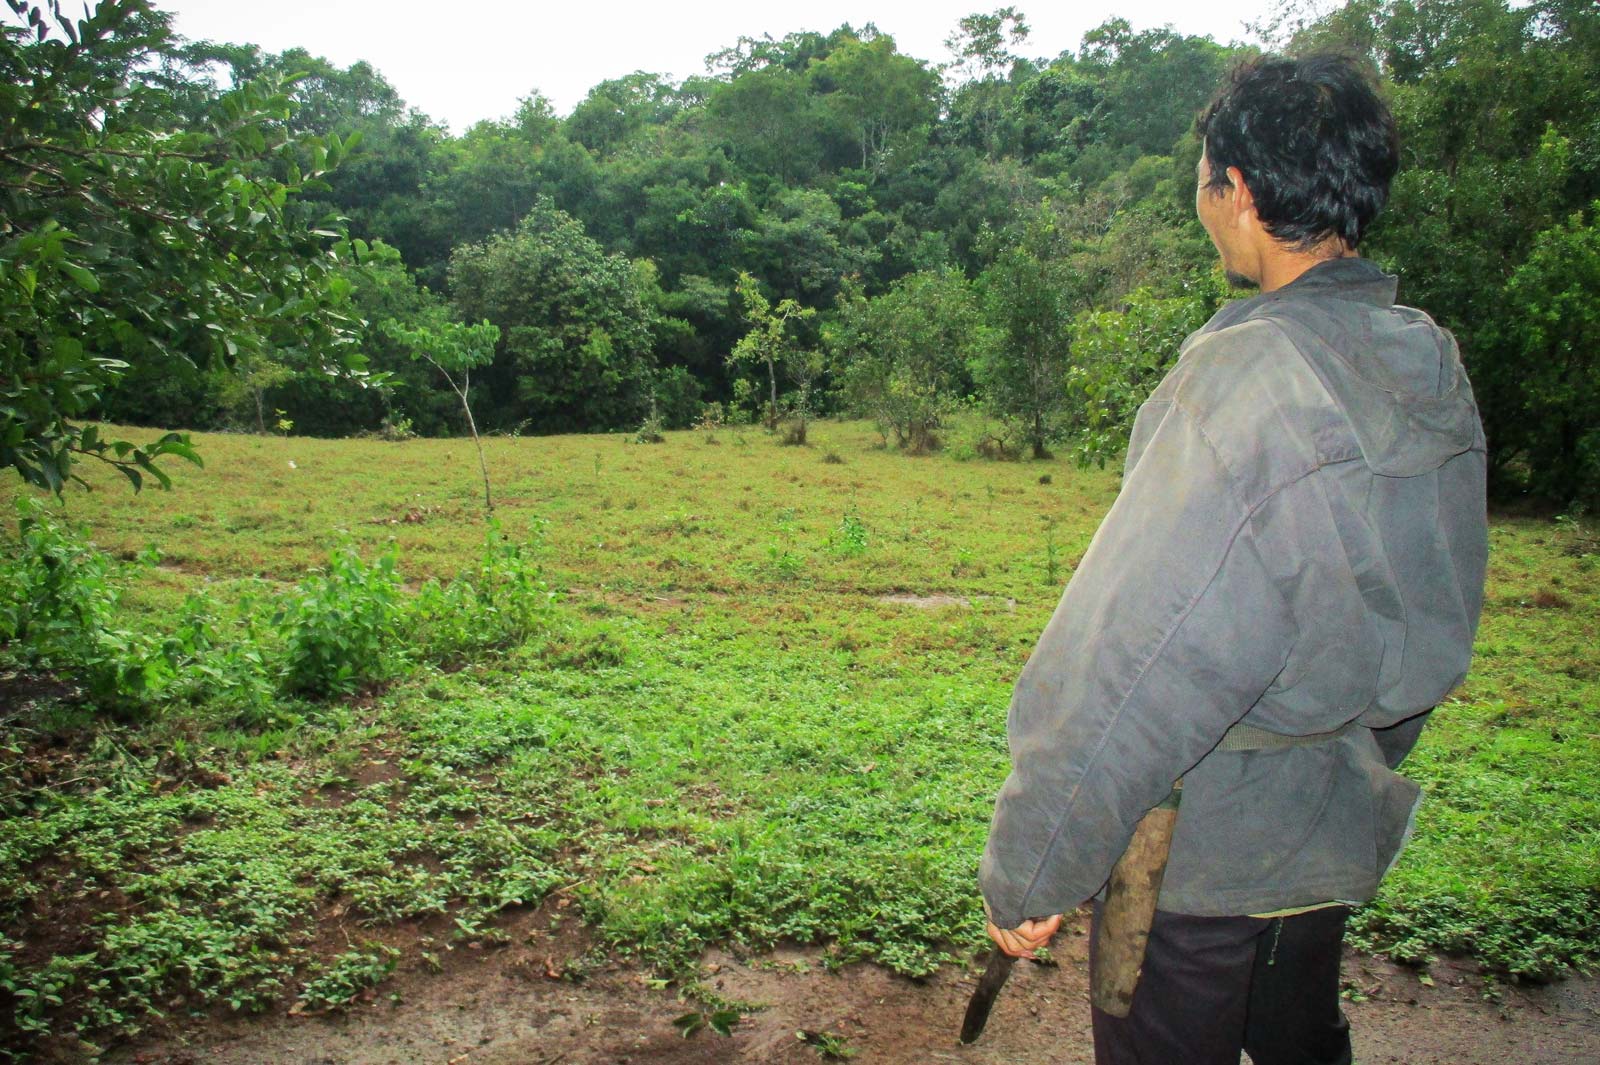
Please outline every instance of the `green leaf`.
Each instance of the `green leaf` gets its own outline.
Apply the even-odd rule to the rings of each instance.
[[[78,287],[89,293],[97,293],[100,289],[100,284],[93,272],[79,265],[63,259],[59,265],[61,270],[69,276]]]

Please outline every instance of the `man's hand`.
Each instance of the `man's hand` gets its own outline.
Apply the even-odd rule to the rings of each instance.
[[[1057,914],[1046,918],[1025,920],[1023,924],[1014,929],[1000,929],[991,920],[987,925],[987,933],[1003,952],[1014,957],[1034,958],[1036,950],[1045,947],[1061,926],[1062,914]]]

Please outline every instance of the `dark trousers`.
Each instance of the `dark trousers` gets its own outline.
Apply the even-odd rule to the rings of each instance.
[[[1339,967],[1347,907],[1333,907],[1284,918],[1199,917],[1157,912],[1150,937],[1148,952],[1127,1019],[1092,1010],[1096,1065],[1239,1065],[1242,1049],[1255,1065],[1350,1065],[1352,1056],[1348,1025],[1339,1006]],[[1100,908],[1096,903],[1090,943],[1098,936]]]

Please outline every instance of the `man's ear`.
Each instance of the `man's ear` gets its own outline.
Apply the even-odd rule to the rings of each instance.
[[[1240,170],[1236,167],[1228,167],[1227,174],[1230,184],[1229,194],[1231,203],[1236,214],[1247,212],[1253,213],[1255,209],[1253,194],[1246,183]]]

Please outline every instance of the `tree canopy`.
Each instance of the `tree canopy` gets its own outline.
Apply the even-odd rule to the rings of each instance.
[[[170,432],[143,446],[106,436],[88,418],[106,413],[108,390],[121,376],[135,374],[193,382],[206,367],[270,361],[353,371],[362,363],[341,308],[344,292],[329,249],[334,232],[318,229],[298,194],[312,190],[349,146],[339,136],[299,137],[287,125],[294,110],[288,79],[266,74],[202,100],[164,16],[140,0],[107,0],[80,20],[62,14],[59,3],[7,2],[19,24],[0,27],[0,347],[0,459],[30,482],[59,491],[78,457],[113,462],[138,488],[145,476],[167,479],[155,462],[161,455],[195,456],[184,435]]]
[[[945,58],[911,56],[873,25],[739,39],[708,56],[707,73],[679,81],[645,70],[600,83],[566,116],[533,89],[509,113],[453,136],[417,112],[370,63],[342,68],[299,48],[271,55],[250,44],[179,41],[148,2],[113,0],[76,22],[50,4],[7,0],[13,13],[0,55],[0,191],[5,209],[3,460],[37,484],[59,484],[75,455],[99,454],[137,474],[182,438],[163,436],[136,452],[83,433],[94,419],[170,427],[258,426],[276,409],[301,432],[358,432],[405,420],[419,431],[465,431],[448,386],[397,350],[394,329],[421,329],[441,313],[501,329],[493,360],[476,372],[485,427],[540,432],[631,428],[653,402],[672,425],[693,421],[699,401],[805,388],[807,410],[856,407],[906,333],[898,302],[919,285],[942,302],[959,288],[973,296],[973,332],[924,335],[914,359],[966,394],[1037,454],[1062,444],[1102,458],[1120,435],[1128,398],[1165,354],[1128,347],[1163,343],[1184,299],[1215,305],[1214,254],[1193,217],[1194,113],[1245,49],[1113,17],[1056,57],[1031,55],[1026,13],[1014,6],[972,13],[952,27]],[[1496,487],[1568,500],[1600,493],[1584,397],[1594,364],[1587,340],[1556,327],[1551,309],[1594,295],[1581,248],[1600,189],[1600,13],[1581,0],[1354,0],[1337,8],[1289,0],[1258,30],[1279,49],[1336,46],[1365,56],[1380,74],[1401,126],[1406,161],[1364,251],[1402,276],[1402,296],[1457,332],[1484,411]],[[737,280],[746,274],[769,304],[813,312],[795,328],[796,351],[833,353],[804,382],[729,356],[748,331]],[[339,254],[343,236],[395,250],[358,264]],[[362,358],[392,387],[361,391]],[[1121,398],[1085,406],[1089,384]]]

